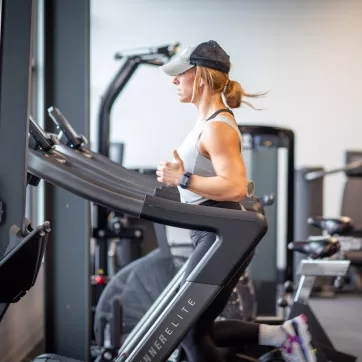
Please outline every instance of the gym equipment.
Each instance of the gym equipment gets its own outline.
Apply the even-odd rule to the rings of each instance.
[[[351,261],[348,276],[349,282],[344,290],[358,291],[362,290],[362,220],[360,210],[362,187],[362,153],[358,151],[346,151],[345,157],[346,161],[346,166],[328,170],[324,170],[323,168],[305,169],[304,172],[299,172],[296,191],[297,199],[300,206],[296,211],[296,219],[299,218],[296,222],[297,227],[295,237],[304,240],[308,239],[315,240],[323,232],[338,238],[341,244],[341,250],[340,257],[345,258]],[[342,199],[341,217],[330,218],[324,217],[323,206],[323,181],[325,176],[334,174],[344,172],[347,177],[344,187]],[[348,227],[342,227],[338,222],[344,222],[349,218]],[[333,225],[337,227],[333,229]]]
[[[91,297],[92,319],[99,298],[110,277],[116,274],[118,270],[134,260],[147,254],[158,246],[152,222],[137,219],[124,215],[116,215],[113,211],[104,209],[98,205],[93,205],[94,215],[92,233],[92,274],[91,279],[92,291]],[[163,65],[167,61],[178,51],[178,43],[156,47],[151,47],[126,50],[116,54],[115,58],[123,61],[120,69],[108,87],[102,99],[99,115],[100,139],[109,132],[109,125],[107,126],[111,112],[111,108],[115,100],[139,65],[143,64],[157,66]],[[47,112],[60,130],[60,142],[76,149],[82,149],[88,142],[84,136],[78,135],[71,129],[62,129],[60,120],[61,114],[57,113],[55,108],[50,108]],[[108,150],[109,143],[107,142],[99,145],[100,153],[106,155],[112,154],[113,158],[120,162],[122,161],[123,144],[114,145]],[[122,226],[114,230],[113,226]]]
[[[122,303],[124,327],[124,332],[129,333],[166,285],[183,262],[182,258],[173,257],[169,248],[164,231],[160,230],[160,225],[155,224],[156,230],[159,235],[160,252],[152,253],[143,258],[136,261],[119,272],[109,283],[98,303],[95,316],[95,333],[98,346],[107,346],[107,353],[113,353],[109,350],[118,349],[121,337],[112,337],[117,332],[107,331],[111,326],[116,326],[116,331],[121,322],[115,323],[113,313],[113,301],[119,298],[126,284],[128,288],[128,293],[122,294],[127,296]],[[53,107],[49,109],[52,117],[57,119],[57,124],[62,133],[58,138],[77,152],[68,152],[54,135],[47,135],[31,118],[29,131],[36,143],[34,149],[38,148],[56,151],[58,156],[63,152],[69,156],[73,153],[73,159],[68,163],[75,162],[85,165],[84,161],[94,158],[92,154],[82,142],[78,144],[73,140],[82,140],[81,136],[77,135],[61,112]],[[255,317],[256,309],[255,297],[250,279],[245,273],[241,278],[228,306],[222,316],[250,320]],[[102,157],[98,157],[92,168],[88,168],[85,172],[91,175],[96,174],[98,178],[105,176],[104,180],[117,186],[119,182],[127,184],[119,171],[123,168],[119,165],[113,163],[114,171],[118,171],[116,177],[109,171],[109,167],[103,168],[101,161]],[[246,199],[243,203],[244,209],[264,213],[264,206],[273,204],[274,195],[265,195],[259,199],[255,197]],[[112,341],[118,341],[117,346],[105,341],[104,330],[111,335]],[[242,297],[242,303],[236,303],[239,308],[235,309],[235,302]],[[153,270],[152,274],[153,278],[149,279],[149,269]],[[73,137],[64,136],[72,133]],[[129,293],[130,286],[132,286],[131,293]],[[107,163],[112,164],[108,159]],[[137,304],[133,299],[136,298]]]
[[[308,218],[308,223],[314,227],[322,231],[327,235],[337,237],[341,245],[341,250],[338,256],[341,259],[346,259],[351,262],[348,275],[348,288],[343,289],[356,292],[362,291],[362,229],[356,230],[352,219],[346,216],[337,218],[327,218],[320,216]],[[318,237],[311,237],[310,240],[318,239]]]
[[[35,142],[30,143],[36,149],[42,149],[55,154],[57,157],[66,156],[68,166],[72,168],[78,165],[85,168],[81,171],[85,175],[93,176],[95,175],[104,182],[107,181],[110,187],[116,187],[123,184],[124,188],[129,190],[129,183],[121,175],[122,166],[113,163],[114,171],[118,171],[117,175],[112,174],[109,167],[103,167],[101,161],[102,157],[94,158],[93,164],[86,165],[93,159],[91,150],[84,155],[80,149],[74,149],[61,145],[56,137],[47,134],[30,118],[29,132]],[[129,286],[133,287],[133,293],[129,294],[134,296],[139,290],[141,285],[144,287],[147,286],[156,297],[161,291],[162,286],[172,278],[163,279],[163,283],[150,283],[143,280],[142,275],[146,275],[152,265],[158,265],[162,272],[161,275],[165,274],[160,265],[161,260],[165,260],[164,266],[169,269],[176,260],[170,254],[165,256],[169,258],[157,259],[160,255],[150,253],[145,259],[148,261],[140,260],[136,261],[135,264],[140,266],[140,268],[133,270],[127,267],[121,271],[121,276],[117,281],[114,277],[109,286],[113,294],[116,294],[114,285],[120,285],[121,290],[126,283],[129,291]],[[250,199],[244,204],[246,209],[264,213],[263,206],[272,204],[274,199],[272,195],[266,195],[259,199],[255,198],[252,200]],[[146,311],[146,307],[143,308],[137,304],[136,312],[138,320]],[[104,298],[108,306],[109,299],[112,299],[110,309],[113,310],[113,298],[108,295]],[[131,283],[130,270],[136,278],[137,283]],[[132,308],[133,302],[129,302],[127,310],[132,312]],[[65,118],[62,121],[62,127],[66,127]],[[150,297],[149,304],[154,301],[155,297]],[[102,319],[99,324],[103,333]],[[148,296],[143,294],[141,300]],[[135,190],[136,193],[142,194],[142,192]],[[107,353],[111,352],[108,346]],[[112,164],[107,158],[107,163]],[[102,318],[105,314],[100,313]],[[122,282],[127,279],[127,283]],[[104,337],[101,335],[100,340]],[[258,202],[250,202],[254,200]]]
[[[97,344],[101,346],[106,345],[113,349],[120,348],[121,342],[136,326],[148,309],[179,269],[185,261],[181,258],[172,257],[170,252],[169,256],[151,253],[145,257],[134,262],[120,272],[109,282],[102,295],[97,306],[95,317],[95,327]],[[251,321],[256,318],[257,308],[253,284],[246,271],[241,277],[219,319],[231,318]],[[265,197],[249,199],[243,203],[248,211],[264,213],[263,205],[272,203],[273,197],[263,196]],[[114,314],[113,303],[114,299],[120,300],[122,312]],[[110,340],[117,341],[117,345],[112,345]],[[115,325],[117,329],[111,327]],[[105,341],[107,335],[108,341]],[[151,276],[149,271],[152,270]]]
[[[317,179],[312,182],[306,182],[306,175],[311,172],[320,171],[324,169],[320,167],[303,167],[295,170],[295,205],[299,206],[295,208],[294,221],[295,226],[294,233],[294,240],[308,240],[310,236],[322,236],[322,231],[312,227],[307,221],[310,216],[315,215],[323,215],[323,179]],[[293,280],[298,280],[298,268],[300,263],[305,257],[302,253],[293,253]]]
[[[163,45],[158,47],[146,47],[124,50],[115,54],[115,59],[123,61],[122,65],[110,83],[102,97],[98,118],[98,153],[109,158],[112,153],[118,155],[111,158],[122,165],[124,144],[110,144],[110,128],[111,124],[110,120],[112,108],[117,98],[140,65],[161,66],[171,59],[179,50],[180,43],[176,42],[175,43]],[[102,214],[102,210],[98,210],[97,223],[101,229],[105,222],[105,215]]]
[[[31,35],[32,31],[32,14],[34,14],[34,0],[3,0],[0,5],[1,42],[0,65],[0,180],[0,315],[1,322],[12,304],[19,302],[35,284],[43,258],[50,230],[49,222],[45,222],[37,226],[25,218],[26,194],[26,189],[29,184],[36,183],[36,179],[27,173],[27,127],[29,112],[29,95],[31,72],[30,61],[32,57]],[[1,346],[2,358],[6,353],[7,343],[2,340]]]
[[[63,155],[67,155],[68,165],[71,167],[76,164],[85,166],[83,173],[92,176],[96,176],[114,187],[118,187],[122,184],[125,190],[130,190],[135,184],[126,179],[124,174],[139,176],[135,171],[129,172],[120,165],[111,161],[103,156],[93,153],[82,143],[76,144],[76,142],[72,142],[73,147],[65,146],[59,142],[58,138],[52,134],[46,134],[30,116],[29,126],[30,140],[30,144],[33,149],[40,149],[52,152],[59,158]],[[148,254],[146,260],[151,264],[158,255],[163,256],[163,262],[169,266],[174,263],[175,258],[171,255],[164,230],[162,225],[154,224],[155,232],[157,234],[158,248],[158,253],[152,253]],[[68,145],[70,139],[81,140],[82,138],[76,134],[67,121],[57,109],[52,108],[48,110],[52,113],[52,118],[56,118],[58,126],[61,130],[62,134],[59,138]],[[153,180],[149,185],[146,177],[142,185],[139,185],[136,191],[140,196],[146,193],[152,194],[154,184],[160,185]],[[93,276],[92,281],[104,284],[108,283],[108,279],[96,280],[95,281]],[[87,166],[86,160],[93,160],[93,164]],[[72,138],[63,135],[73,134]],[[129,269],[126,269],[124,275],[127,275]]]
[[[95,270],[97,275],[99,270],[104,277],[110,276],[108,264],[108,257],[110,244],[116,237],[119,241],[115,244],[118,252],[110,254],[120,256],[116,258],[118,266],[122,267],[134,260],[138,259],[157,247],[157,242],[153,236],[151,223],[136,223],[130,218],[124,215],[118,219],[124,221],[122,230],[126,232],[119,235],[118,230],[114,233],[108,226],[108,221],[110,217],[110,211],[97,205],[95,208],[96,226],[93,230],[93,237],[95,242],[96,258],[97,264]],[[122,66],[110,83],[102,97],[98,119],[98,153],[109,158],[111,150],[109,139],[110,135],[110,118],[112,107],[118,96],[134,73],[141,64],[155,66],[161,66],[171,59],[177,52],[179,48],[179,43],[172,43],[156,47],[148,47],[124,50],[115,54],[115,59],[119,60],[123,60]],[[123,152],[123,145],[118,145],[118,151],[113,149],[117,154],[118,162],[122,164]],[[105,284],[103,284],[103,288],[99,288],[99,293],[93,298],[92,305],[95,307]],[[110,262],[115,264],[114,259]],[[125,258],[126,254],[130,257]],[[139,243],[135,243],[138,239]]]
[[[143,64],[157,66],[161,66],[171,59],[179,50],[181,44],[177,42],[176,43],[155,47],[146,47],[124,50],[115,54],[115,59],[124,61],[121,67],[112,80],[102,98],[98,119],[98,153],[107,157],[110,157],[110,150],[111,146],[110,141],[110,117],[113,104],[132,76],[137,69],[139,65]]]
[[[277,305],[277,301],[282,291],[284,282],[293,278],[293,256],[287,248],[288,243],[294,240],[294,136],[294,132],[290,129],[276,127],[239,124],[239,128],[243,138],[243,154],[249,179],[254,181],[257,193],[261,195],[275,193],[275,202],[265,210],[268,223],[268,232],[263,241],[258,247],[249,269],[255,287],[258,309],[258,321],[275,322],[282,320],[282,312]]]
[[[157,360],[165,360],[172,352],[185,334],[235,272],[241,272],[247,259],[265,234],[267,227],[262,215],[258,213],[229,210],[198,206],[186,205],[148,195],[139,196],[138,194],[123,190],[120,184],[118,188],[109,185],[104,181],[98,178],[90,176],[81,164],[72,164],[65,155],[60,156],[50,151],[28,149],[29,172],[55,185],[66,189],[79,196],[112,209],[139,217],[183,228],[203,230],[212,230],[217,233],[218,239],[203,261],[202,265],[198,265],[194,272],[189,278],[185,286],[178,291],[175,297],[155,306],[154,314],[142,326],[132,341],[137,341],[132,349],[127,343],[127,351],[132,353],[125,359],[129,361],[138,361],[149,355],[152,361],[157,354]],[[155,321],[155,317],[160,315],[159,320],[154,324],[154,328],[150,328]],[[126,354],[122,354],[117,360],[123,360]],[[245,239],[236,243],[235,237]],[[89,169],[93,161],[89,160]],[[230,263],[222,263],[227,259]],[[155,344],[155,337],[159,342]],[[183,319],[176,316],[180,315]]]
[[[26,149],[17,146],[14,142],[19,139],[25,144],[27,136],[28,101],[29,77],[29,54],[33,54],[30,46],[31,32],[31,11],[33,11],[33,2],[28,0],[21,5],[21,1],[12,1],[6,0],[1,3],[0,21],[1,25],[0,39],[1,43],[0,66],[0,88],[1,92],[0,103],[0,171],[1,175],[0,192],[0,259],[9,247],[9,231],[13,225],[17,225],[21,230],[21,235],[26,236],[26,224],[24,219],[26,192],[25,186],[26,182]],[[22,16],[22,27],[17,29],[15,25]],[[19,11],[15,10],[17,6],[22,6]],[[22,31],[18,38],[16,31]],[[16,96],[10,90],[16,89]],[[14,64],[17,70],[14,75]],[[8,156],[11,149],[11,158]]]
[[[93,227],[92,233],[94,244],[93,263],[91,280],[92,290],[92,306],[93,314],[100,295],[108,281],[121,268],[138,258],[146,254],[157,247],[155,241],[151,239],[143,240],[143,228],[136,225],[130,225],[126,216],[115,213],[110,210],[105,210],[107,218],[107,222],[106,227],[101,228],[97,225]],[[58,135],[52,137],[52,143],[60,143],[77,150],[87,155],[87,150],[88,142],[84,136],[77,134],[65,118],[63,114],[55,107],[49,107],[48,112],[49,116],[54,122],[59,132]],[[93,209],[96,213],[99,208],[96,204]],[[34,123],[31,119],[31,127],[35,127]],[[53,138],[57,137],[58,141]]]
[[[356,357],[336,350],[317,318],[309,307],[308,302],[315,281],[317,277],[337,277],[340,281],[346,274],[351,261],[344,260],[333,260],[333,256],[340,251],[341,245],[339,241],[335,238],[329,237],[312,241],[295,241],[288,244],[289,251],[296,253],[301,253],[308,258],[301,261],[298,270],[300,277],[294,293],[293,282],[289,281],[285,284],[285,295],[279,302],[285,313],[285,319],[290,319],[302,314],[306,315],[312,338],[312,342],[315,348],[318,362],[340,362],[344,361],[352,362],[356,361]],[[237,352],[235,361],[256,361],[271,362],[284,361],[279,350],[273,350],[260,356],[260,352],[261,348],[246,347]]]
[[[122,60],[122,65],[113,78],[107,88],[102,98],[98,116],[98,150],[99,154],[103,155],[121,164],[123,160],[124,144],[119,143],[115,144],[110,144],[111,112],[115,101],[140,65],[161,66],[171,59],[179,50],[180,44],[177,42],[155,47],[143,47],[124,50],[115,54],[115,60]],[[127,217],[127,226],[137,228],[142,231],[143,244],[153,245],[153,247],[144,248],[141,252],[134,254],[131,261],[145,255],[150,251],[157,247],[157,241],[154,234],[152,224],[147,222],[132,218]],[[107,214],[106,210],[96,206],[98,232],[101,236],[105,229],[106,231]],[[106,254],[106,244],[102,238],[95,236],[96,244],[100,250],[101,254]],[[127,243],[127,247],[131,248],[135,245],[132,241]],[[121,255],[128,251],[123,248],[117,255]]]
[[[323,239],[306,242],[293,242],[289,244],[289,249],[296,252],[300,252],[308,256],[309,260],[302,260],[299,272],[301,276],[288,317],[289,319],[301,314],[306,315],[311,331],[313,343],[315,345],[318,362],[324,362],[331,361],[336,362],[349,361],[351,362],[356,361],[356,357],[337,351],[308,305],[308,299],[314,284],[315,278],[319,276],[327,276],[341,278],[346,275],[350,262],[346,260],[332,260],[334,259],[322,260],[325,258],[330,258],[340,250],[341,246],[340,242],[334,238],[327,237]]]
[[[21,231],[15,224],[10,230],[10,239],[9,248],[0,260],[0,278],[1,282],[0,309],[0,322],[11,303],[15,303],[21,300],[34,285],[37,278],[46,247],[48,234],[51,230],[48,221],[33,230],[30,221],[26,220],[26,235],[22,236]],[[21,270],[18,265],[22,266]]]

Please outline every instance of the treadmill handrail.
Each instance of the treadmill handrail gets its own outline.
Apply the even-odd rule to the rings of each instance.
[[[124,168],[119,164],[111,165],[113,167],[106,167],[109,165],[101,159],[98,160],[94,158],[89,153],[90,159],[80,151],[68,147],[63,145],[56,145],[55,150],[71,163],[77,164],[81,167],[83,166],[88,174],[95,174],[95,178],[106,179],[106,182],[115,183],[115,188],[117,186],[135,193],[140,193],[144,194],[154,192],[155,183],[138,183],[136,176],[132,181],[133,174],[128,174],[128,170]]]
[[[266,218],[262,214],[255,212],[219,208],[215,207],[196,205],[191,205],[165,199],[161,199],[154,196],[146,196],[140,217],[148,220],[182,228],[214,232],[218,237],[202,261],[203,267],[192,273],[187,280],[204,284],[224,285],[229,280],[230,274],[234,274],[240,266],[240,255],[246,255],[245,259],[252,255],[257,245],[267,231],[267,225]],[[243,243],[243,239],[248,240],[254,240],[253,244]]]
[[[130,194],[111,191],[106,185],[101,183],[94,179],[76,172],[74,168],[71,169],[65,165],[53,159],[52,155],[45,155],[40,152],[29,149],[28,158],[28,172],[54,185],[62,188],[76,195],[105,207],[109,207],[117,210],[123,213],[139,217],[142,209],[143,202],[141,197],[137,195],[130,196]]]
[[[161,223],[183,228],[191,228],[216,232],[218,234],[225,228],[221,222],[227,223],[232,221],[239,222],[251,222],[255,223],[262,228],[266,228],[266,220],[261,214],[236,210],[223,209],[205,206],[184,204],[178,202],[162,199],[148,195],[143,198],[138,195],[124,192],[113,192],[106,184],[92,178],[83,174],[81,168],[76,165],[71,168],[65,164],[58,162],[53,154],[45,154],[42,152],[29,149],[28,156],[28,164],[29,172],[47,181],[71,192],[103,206],[122,211],[127,214],[131,214],[154,220]]]
[[[82,169],[82,174],[86,174],[90,177],[100,181],[114,188],[122,190],[122,191],[137,194],[142,196],[146,194],[152,193],[153,189],[151,187],[147,187],[140,185],[138,185],[134,182],[122,175],[122,168],[115,174],[105,168],[102,168],[102,164],[94,162],[90,162],[83,156],[79,153],[75,152],[72,153],[73,149],[69,149],[65,146],[61,149],[59,148],[54,152],[59,155],[66,160],[67,164],[71,167],[76,167]],[[68,151],[64,154],[62,150]]]

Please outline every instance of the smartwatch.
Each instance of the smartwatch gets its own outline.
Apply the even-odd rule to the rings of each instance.
[[[187,189],[189,185],[190,181],[190,178],[192,174],[193,173],[187,172],[185,173],[181,176],[179,183],[179,186],[184,189]]]

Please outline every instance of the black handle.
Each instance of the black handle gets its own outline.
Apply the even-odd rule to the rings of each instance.
[[[160,54],[161,54],[169,58],[173,57],[179,51],[180,47],[180,43],[178,42],[168,45],[164,46],[162,46],[157,49],[157,53]]]
[[[319,179],[324,177],[324,176],[340,172],[349,171],[351,171],[357,169],[362,168],[362,161],[355,161],[348,164],[344,167],[342,167],[334,169],[327,171],[313,171],[306,174],[305,177],[306,180],[311,181]]]
[[[30,115],[29,118],[29,132],[30,134],[36,142],[38,147],[46,151],[50,151],[53,148],[54,144],[53,139],[48,136],[33,119]]]
[[[52,106],[48,108],[48,113],[51,119],[53,120],[57,127],[63,134],[67,141],[70,147],[74,148],[78,148],[82,146],[83,142],[83,140],[81,136],[77,134],[66,118],[60,111],[60,110]]]
[[[131,58],[149,58],[153,56],[156,57],[162,56],[170,58],[176,54],[179,50],[180,45],[179,41],[174,43],[168,44],[156,47],[143,47],[124,50],[115,54],[115,59],[123,59],[124,57]]]

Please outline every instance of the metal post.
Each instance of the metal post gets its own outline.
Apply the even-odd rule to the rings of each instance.
[[[26,182],[29,108],[30,102],[30,84],[32,49],[31,45],[33,13],[34,11],[33,0],[2,0],[1,19],[0,77],[0,205],[0,259],[8,248],[10,227],[15,224],[20,228],[24,227],[24,220],[26,196]]]
[[[322,235],[322,231],[309,225],[307,221],[309,217],[318,216],[323,216],[323,178],[311,181],[307,181],[305,177],[307,173],[312,172],[321,171],[324,169],[320,167],[304,167],[295,170],[295,206],[294,221],[295,225],[294,234],[294,240],[301,241],[307,241],[310,236]],[[294,263],[294,268],[293,272],[294,280],[298,281],[299,278],[297,274],[301,261],[307,258],[300,253],[293,253]]]
[[[50,236],[45,260],[46,266],[45,276],[46,312],[45,351],[85,361],[89,360],[91,324],[90,293],[90,203],[62,189],[47,184],[45,190],[45,214],[52,226],[52,232]],[[88,138],[89,134],[89,108],[90,38],[90,7],[89,0],[46,0],[44,4],[44,68],[45,83],[44,88],[45,106],[42,110],[47,132],[55,132],[54,124],[45,112],[49,106],[59,107],[70,118],[75,129]]]

